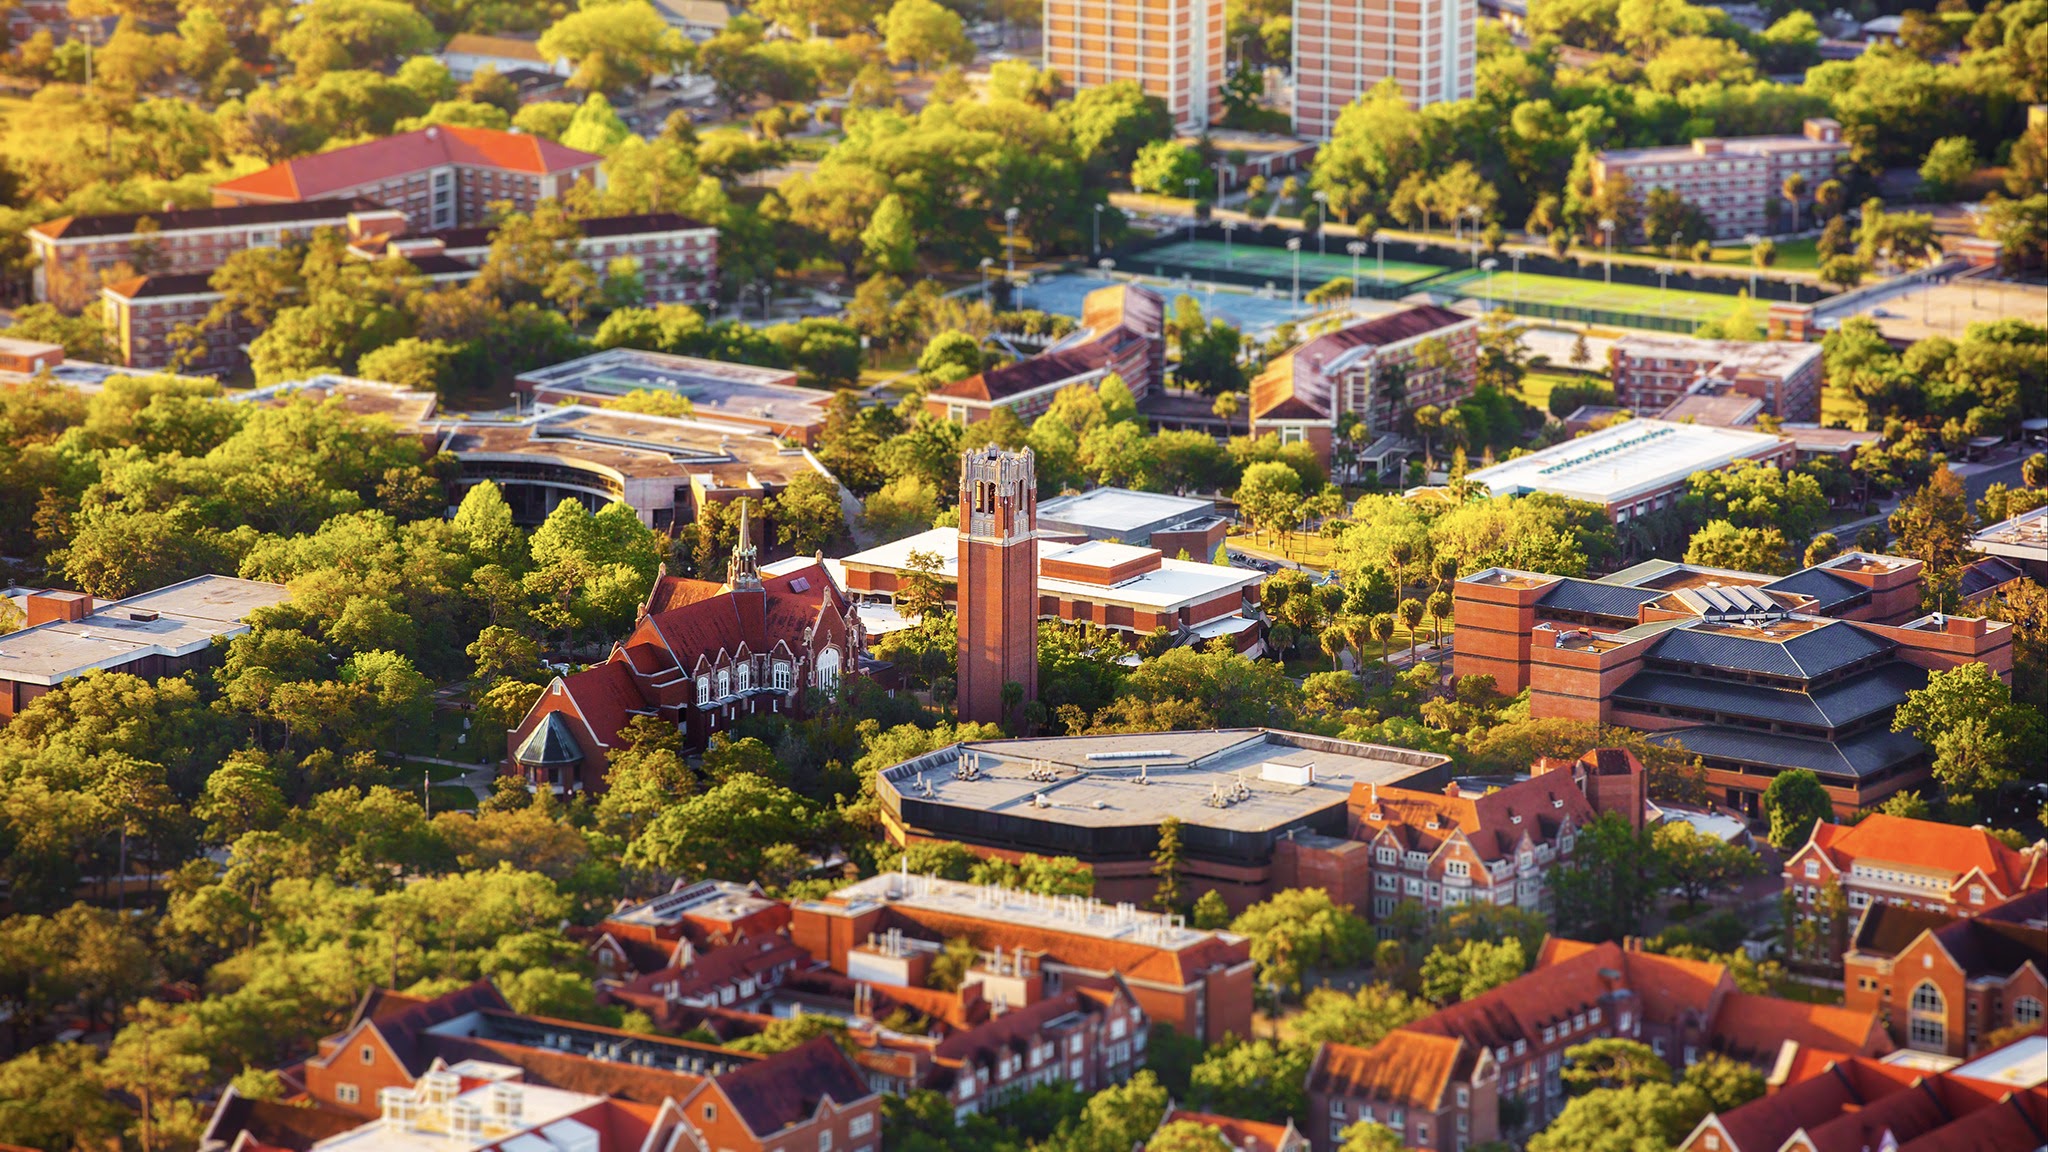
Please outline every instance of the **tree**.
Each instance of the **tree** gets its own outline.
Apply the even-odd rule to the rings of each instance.
[[[1195,901],[1189,922],[1196,929],[1213,930],[1227,928],[1232,918],[1228,903],[1218,890],[1210,889]]]
[[[1310,968],[1344,967],[1360,962],[1371,942],[1371,929],[1349,909],[1333,904],[1327,892],[1320,889],[1288,889],[1249,907],[1231,925],[1232,932],[1250,939],[1252,957],[1259,966],[1261,981],[1300,993],[1304,971]]]
[[[842,535],[846,528],[838,487],[827,478],[813,471],[803,471],[770,502],[771,513],[776,525],[778,542],[798,554],[814,553]]]
[[[1131,170],[1132,185],[1136,190],[1164,196],[1186,196],[1188,192],[1186,181],[1193,178],[1200,188],[1205,170],[1199,152],[1168,138],[1147,143],[1138,153]]]
[[[1336,1152],[1399,1152],[1408,1146],[1401,1134],[1383,1125],[1367,1121],[1358,1121],[1343,1128],[1340,1134],[1341,1142]]]
[[[1966,805],[2019,779],[2022,772],[2048,761],[2048,723],[2037,710],[2014,701],[2011,687],[1981,663],[1968,663],[1930,674],[1925,688],[1910,690],[1894,715],[1893,731],[1912,732],[1934,749],[1933,773],[1951,802]]]
[[[1686,563],[1768,574],[1780,575],[1790,572],[1792,567],[1787,558],[1790,546],[1783,532],[1777,528],[1737,527],[1726,520],[1718,519],[1710,522],[1691,537],[1684,559]]]
[[[1565,1052],[1566,1063],[1559,1076],[1575,1094],[1597,1089],[1630,1089],[1646,1084],[1669,1084],[1673,1078],[1673,1070],[1647,1043],[1616,1037],[1597,1039],[1573,1046]]]
[[[1701,521],[1721,519],[1739,528],[1777,527],[1787,539],[1804,539],[1811,535],[1828,511],[1828,500],[1817,479],[1809,473],[1744,460],[1734,467],[1694,474],[1682,503],[1689,515]]]
[[[1440,1005],[1474,998],[1523,974],[1530,959],[1520,939],[1511,937],[1498,943],[1471,939],[1454,950],[1440,944],[1425,958],[1421,970],[1423,995]]]
[[[1382,982],[1362,985],[1354,994],[1324,987],[1308,992],[1302,1011],[1290,1020],[1292,1035],[1305,1044],[1339,1043],[1368,1048],[1396,1029],[1430,1014],[1434,1009],[1428,1002]]]
[[[358,362],[357,372],[365,378],[384,381],[423,391],[435,391],[448,383],[453,368],[463,350],[455,344],[440,340],[424,340],[408,337],[366,352]]]
[[[1410,636],[1410,663],[1413,664],[1415,655],[1416,631],[1420,626],[1425,613],[1425,605],[1415,597],[1409,597],[1401,600],[1397,606],[1396,613],[1404,629],[1408,631]]]
[[[57,1150],[106,1147],[118,1142],[125,1120],[124,1110],[106,1097],[98,1053],[88,1045],[75,1043],[45,1045],[0,1064],[0,1140],[28,1147]]]
[[[601,90],[592,90],[560,135],[559,142],[566,147],[601,155],[610,155],[622,142],[636,138]]]
[[[1225,392],[1215,397],[1212,407],[1213,412],[1224,424],[1226,429],[1238,413],[1244,409],[1244,401],[1242,396],[1235,392]]]
[[[1279,1044],[1269,1040],[1243,1041],[1211,1049],[1190,1075],[1189,1103],[1198,1110],[1258,1121],[1279,1122],[1302,1113],[1306,1107],[1305,1084],[1313,1050],[1305,1046]]]
[[[1804,174],[1795,172],[1785,177],[1780,190],[1783,198],[1791,209],[1792,225],[1791,232],[1799,232],[1799,216],[1800,206],[1807,193],[1807,179]]]
[[[1552,881],[1556,902],[1556,922],[1560,933],[1580,939],[1605,940],[1637,933],[1663,880],[1650,829],[1634,830],[1627,820],[1612,812],[1602,814],[1579,832],[1569,861],[1553,870]]]
[[[543,32],[536,47],[545,59],[568,59],[576,67],[567,83],[585,92],[615,94],[642,87],[649,79],[667,72],[689,59],[689,48],[680,31],[669,26],[655,7],[644,0],[616,0],[569,12]]]
[[[1290,532],[1298,524],[1302,483],[1299,474],[1291,467],[1282,463],[1269,461],[1254,464],[1247,468],[1236,494],[1236,499],[1245,518],[1258,528],[1283,534]]]
[[[410,5],[392,0],[315,0],[299,9],[299,20],[274,42],[279,53],[291,59],[302,82],[313,80],[329,69],[352,68],[370,69],[434,49],[440,39],[430,21]]]
[[[783,845],[804,845],[816,834],[820,815],[802,797],[752,774],[739,774],[709,790],[661,812],[626,850],[627,862],[692,879],[719,876],[757,877],[763,870],[764,855]]]
[[[1128,1152],[1158,1128],[1170,1103],[1169,1095],[1153,1071],[1147,1068],[1136,1073],[1128,1081],[1105,1089],[1091,1096],[1079,1119],[1062,1124],[1054,1144],[1068,1152]]]
[[[1790,851],[1804,844],[1810,837],[1814,824],[1833,817],[1833,804],[1816,774],[1806,769],[1795,769],[1777,774],[1760,799],[1769,823],[1768,841],[1780,850]]]
[[[1857,286],[1870,269],[1868,261],[1856,255],[1842,254],[1825,259],[1820,266],[1819,275],[1823,282],[1835,285],[1839,290],[1846,290]]]
[[[1183,859],[1180,818],[1170,815],[1159,824],[1157,845],[1154,851],[1152,873],[1159,880],[1152,901],[1153,907],[1163,912],[1176,912],[1183,906],[1185,898],[1180,875]]]
[[[892,192],[879,202],[868,225],[861,233],[861,244],[868,261],[878,272],[905,276],[914,270],[916,259],[916,234],[903,199]]]
[[[1968,561],[1974,521],[1969,510],[1966,490],[1961,479],[1944,465],[1936,469],[1925,485],[1901,502],[1887,521],[1899,552],[1922,561],[1929,575],[1945,582]]]
[[[1682,892],[1688,903],[1698,904],[1711,892],[1731,887],[1760,870],[1759,858],[1751,851],[1701,831],[1688,821],[1672,820],[1659,825],[1654,831],[1654,843],[1665,878]]]
[[[1188,1120],[1174,1120],[1162,1125],[1143,1145],[1147,1152],[1233,1152],[1233,1147],[1215,1126]]]
[[[1936,201],[1949,200],[1978,167],[1973,141],[1968,136],[1953,136],[1940,139],[1931,147],[1919,169],[1919,174],[1929,198]]]
[[[888,59],[893,63],[911,63],[919,72],[952,64],[965,64],[973,58],[974,50],[964,31],[964,25],[959,15],[930,0],[895,0],[881,24]]]

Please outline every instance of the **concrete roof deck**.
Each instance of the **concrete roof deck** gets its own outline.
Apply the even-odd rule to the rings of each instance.
[[[1187,928],[1179,917],[1135,909],[1129,905],[1109,905],[1090,897],[1044,896],[1022,890],[886,871],[833,892],[833,903],[803,901],[797,906],[831,913],[889,904],[919,908],[963,918],[1000,921],[1008,924],[1104,939],[1116,939],[1176,951],[1215,939],[1234,941],[1240,939],[1225,932]]]
[[[460,422],[443,426],[443,447],[451,452],[548,457],[606,467],[629,479],[706,474],[719,478],[723,487],[744,486],[746,477],[772,484],[784,484],[814,466],[801,450],[787,448],[758,428],[707,420],[670,418],[574,405],[545,410],[518,422]]]
[[[97,668],[113,668],[154,654],[177,658],[203,650],[217,638],[246,631],[245,619],[252,611],[288,600],[285,586],[210,574],[99,606],[79,622],[55,621],[0,636],[0,679],[50,686]]]
[[[1206,600],[1264,582],[1265,574],[1254,570],[1162,558],[1159,568],[1109,586],[1046,577],[1041,573],[1038,583],[1041,593],[1099,602],[1113,602],[1148,608],[1170,608]],[[958,531],[952,528],[933,529],[846,556],[840,563],[894,571],[906,571],[911,552],[931,552],[941,558],[940,577],[947,580],[958,579]],[[1149,550],[1096,541],[1070,546],[1041,542],[1039,552],[1041,562],[1079,553],[1078,561],[1090,565],[1115,562],[1108,554],[1086,550],[1126,548],[1133,554]]]
[[[1048,521],[1111,532],[1132,532],[1176,518],[1214,514],[1215,504],[1210,500],[1106,487],[1042,502],[1037,509],[1040,523]]]
[[[1971,537],[1972,548],[1979,553],[2048,563],[2048,505],[1983,528]]]
[[[516,382],[534,389],[587,396],[600,401],[618,398],[636,390],[654,390],[688,398],[700,412],[796,424],[821,422],[832,393],[798,387],[794,371],[620,348],[612,349],[520,375]]]
[[[1449,758],[1423,752],[1260,729],[1223,730],[966,742],[897,765],[881,773],[884,784],[911,800],[1084,826],[1113,827],[1156,824],[1170,814],[1205,827],[1251,832],[1268,831],[1347,802],[1353,783],[1395,784],[1446,763]],[[1268,764],[1305,772],[1312,770],[1312,781],[1300,783],[1268,778]],[[1241,783],[1243,797],[1223,806],[1210,803],[1217,794],[1236,791]]]

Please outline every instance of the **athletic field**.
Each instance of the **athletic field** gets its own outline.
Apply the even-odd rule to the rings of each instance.
[[[1736,307],[1738,297],[1712,293],[1684,292],[1616,283],[1609,285],[1596,276],[1582,279],[1496,271],[1492,273],[1466,271],[1426,285],[1428,291],[1449,293],[1513,310],[1517,304],[1530,304],[1667,318],[1676,321],[1698,322],[1725,317]]]
[[[1308,317],[1319,310],[1313,305],[1290,303],[1284,287],[1276,297],[1264,297],[1241,289],[1208,291],[1146,281],[1146,285],[1161,295],[1170,316],[1180,296],[1192,296],[1201,306],[1205,317],[1221,320],[1248,333],[1268,333],[1283,323]],[[1040,279],[1015,291],[1015,306],[1078,317],[1087,293],[1120,282],[1094,275],[1060,274]]]
[[[1295,254],[1283,248],[1202,240],[1182,240],[1130,256],[1118,270],[1152,275],[1157,268],[1169,276],[1181,272],[1228,271],[1269,278],[1282,290],[1292,289]],[[1319,253],[1312,239],[1305,241],[1300,256],[1301,287],[1304,293],[1333,279],[1352,277],[1354,260],[1342,247],[1349,241],[1331,236],[1327,254]],[[1443,266],[1387,260],[1384,265],[1384,280],[1371,247],[1356,262],[1361,283],[1409,284],[1446,271]]]

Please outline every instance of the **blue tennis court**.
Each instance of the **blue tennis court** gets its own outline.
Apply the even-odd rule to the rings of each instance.
[[[1286,286],[1280,286],[1274,297],[1218,288],[1212,291],[1198,281],[1192,289],[1146,281],[1146,285],[1164,297],[1169,314],[1181,296],[1191,296],[1201,305],[1205,318],[1219,319],[1246,332],[1266,333],[1282,324],[1311,316],[1320,310],[1314,305],[1290,303]],[[1033,309],[1080,318],[1084,298],[1091,292],[1120,282],[1096,275],[1062,274],[1040,279],[1017,290],[1014,299],[1018,308]],[[1304,283],[1304,292],[1313,285]]]

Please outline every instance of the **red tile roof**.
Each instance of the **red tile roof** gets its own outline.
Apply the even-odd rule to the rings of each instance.
[[[1794,1041],[1802,1046],[1853,1054],[1881,1055],[1893,1047],[1876,1013],[1833,1006],[1803,1003],[1735,991],[1725,994],[1710,1026],[1713,1046],[1724,1053],[1751,1062],[1765,1062],[1773,1058],[1786,1040]]]
[[[1907,1089],[1920,1074],[1916,1071],[1865,1060],[1845,1059],[1824,1063],[1811,1078],[1796,1081],[1755,1100],[1707,1119],[1728,1137],[1729,1152],[1776,1152],[1795,1131],[1823,1124],[1847,1109],[1860,1108]]]
[[[818,1036],[798,1047],[768,1059],[737,1068],[713,1078],[713,1083],[756,1137],[771,1137],[786,1127],[811,1120],[824,1099],[830,1099],[842,1109],[875,1095],[851,1060],[831,1037]]]
[[[1381,829],[1390,829],[1406,848],[1428,851],[1460,831],[1484,861],[1511,857],[1524,834],[1537,843],[1552,838],[1566,817],[1578,828],[1590,823],[1597,814],[1583,793],[1572,784],[1568,772],[1545,773],[1484,794],[1468,792],[1442,793],[1354,783],[1348,804],[1360,823],[1359,839],[1367,839]]]
[[[2048,867],[2042,867],[2040,852],[2013,850],[1983,829],[1874,813],[1852,826],[1818,824],[1812,842],[1826,853],[1837,868],[1845,872],[1858,860],[1950,873],[1958,878],[1974,869],[1982,872],[2008,895],[2031,887],[2048,887]]]
[[[1350,1098],[1381,1100],[1431,1111],[1439,1109],[1462,1064],[1467,1073],[1476,1056],[1464,1039],[1420,1031],[1394,1031],[1370,1048],[1326,1042],[1319,1050],[1310,1068],[1307,1087],[1310,1092]]]
[[[1215,1129],[1239,1152],[1288,1152],[1295,1148],[1308,1148],[1308,1142],[1290,1121],[1283,1124],[1264,1123],[1215,1114],[1192,1111],[1177,1106],[1169,1108],[1161,1123],[1161,1127],[1176,1122],[1195,1123]]]
[[[1353,349],[1390,345],[1470,321],[1471,316],[1432,305],[1419,305],[1310,339],[1274,361],[1250,384],[1250,408],[1254,419],[1320,419],[1334,416],[1333,385],[1320,366]]]
[[[600,162],[601,157],[527,134],[463,126],[441,125],[289,160],[260,171],[214,185],[217,192],[279,200],[306,200],[329,196],[366,185],[448,165],[490,168],[539,175],[587,169]]]
[[[1117,285],[1093,291],[1084,299],[1081,335],[1068,337],[1057,349],[935,388],[932,394],[988,402],[1001,400],[1102,369],[1124,357],[1136,343],[1158,340],[1164,305],[1158,294],[1137,285]],[[1151,381],[1125,381],[1135,390]]]

